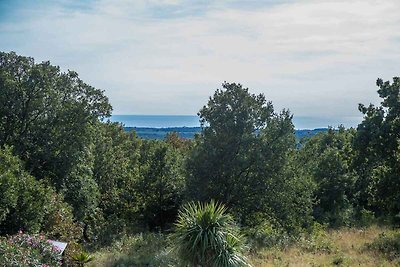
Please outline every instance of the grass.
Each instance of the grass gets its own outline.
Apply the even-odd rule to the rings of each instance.
[[[311,246],[302,242],[283,250],[279,249],[266,249],[251,255],[250,259],[254,267],[281,266],[367,266],[399,266],[400,261],[386,257],[386,255],[379,252],[378,250],[370,249],[371,245],[375,243],[384,232],[388,233],[393,231],[383,227],[372,226],[365,229],[344,228],[339,230],[329,230],[326,235],[315,241],[316,243],[321,242],[324,246]],[[329,249],[327,249],[327,244],[329,244]]]
[[[136,266],[159,266],[161,267],[176,266],[175,254],[173,255],[169,241],[164,235],[155,233],[148,233],[146,234],[139,234],[132,236],[123,238],[115,243],[111,246],[103,249],[94,253],[94,261],[88,264],[89,267],[96,267],[100,266],[104,267],[121,266],[119,267]]]
[[[320,231],[315,235],[312,235],[302,239],[295,244],[284,248],[268,248],[260,249],[247,255],[251,263],[255,267],[280,266],[369,266],[400,266],[400,254],[397,254],[400,234],[396,231],[386,227],[378,226],[371,226],[366,228],[344,228],[336,230]],[[170,253],[170,242],[162,234],[148,234],[124,238],[123,240],[116,242],[113,246],[94,253],[95,260],[87,266],[103,266],[107,267],[116,266],[177,266],[176,256]]]

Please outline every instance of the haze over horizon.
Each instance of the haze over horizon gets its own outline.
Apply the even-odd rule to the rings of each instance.
[[[121,115],[112,115],[110,119],[113,122],[120,122],[126,127],[151,128],[163,128],[198,127],[200,126],[199,117],[195,115],[131,115],[123,114]],[[361,118],[356,117],[352,118],[343,118],[339,121],[331,118],[311,117],[303,117],[293,116],[293,122],[295,129],[299,130],[312,129],[325,128],[332,127],[336,128],[340,125],[347,127],[355,127],[361,122]]]
[[[224,81],[241,83],[253,93],[264,93],[267,99],[272,101],[276,109],[289,108],[297,118],[321,118],[344,123],[348,120],[361,120],[361,114],[357,109],[359,103],[378,103],[375,82],[378,77],[388,80],[400,74],[400,1],[393,0],[381,1],[318,1],[314,0],[288,1],[205,1],[200,4],[196,1],[163,0],[141,1],[61,1],[0,1],[0,50],[34,57],[36,61],[48,60],[65,70],[69,69],[77,71],[82,79],[91,85],[105,90],[114,108],[114,114],[143,114],[194,115],[207,102],[208,98]]]

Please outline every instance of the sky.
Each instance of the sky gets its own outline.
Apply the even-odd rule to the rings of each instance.
[[[114,114],[195,115],[213,93],[224,81],[241,83],[253,93],[262,93],[272,101],[277,111],[287,107],[297,118],[325,120],[331,124],[344,124],[352,127],[362,118],[357,104],[379,103],[375,83],[378,77],[388,80],[400,74],[400,0],[394,0],[309,0],[223,1],[137,0],[133,1],[119,0],[56,1],[44,0],[0,0],[0,50],[33,57],[37,62],[48,60],[66,70],[75,70],[86,83],[104,90],[114,108]]]

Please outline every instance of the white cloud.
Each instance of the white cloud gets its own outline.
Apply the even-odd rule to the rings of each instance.
[[[51,5],[43,9],[19,10],[24,16],[22,20],[0,23],[0,47],[4,50],[12,50],[43,60],[49,59],[55,64],[78,71],[84,80],[97,87],[104,88],[110,97],[116,113],[149,114],[195,114],[223,80],[240,82],[255,92],[263,92],[279,108],[288,107],[298,116],[352,117],[359,116],[356,105],[360,102],[376,102],[374,80],[381,75],[385,80],[400,73],[400,17],[398,13],[400,2],[396,0],[378,1],[319,1],[307,0],[253,7],[245,7],[227,2],[209,3],[205,6],[176,0],[155,1],[95,1],[90,9],[76,9],[66,8],[62,5]]]

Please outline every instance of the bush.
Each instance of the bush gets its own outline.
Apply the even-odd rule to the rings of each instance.
[[[376,222],[376,220],[374,212],[365,209],[361,209],[359,212],[359,219],[357,220],[357,224],[362,227],[366,227],[371,225]]]
[[[72,211],[72,207],[64,201],[62,195],[51,191],[50,193],[51,197],[46,207],[47,212],[44,218],[42,227],[41,231],[49,238],[54,240],[58,240],[69,243],[64,252],[64,262],[70,265],[72,261],[72,255],[78,253],[80,250],[80,245],[78,244],[81,240],[82,234],[82,230],[80,226],[74,219]]]
[[[86,263],[92,262],[94,259],[94,257],[86,252],[82,251],[73,255],[72,254],[72,259],[79,267],[83,267]]]
[[[175,247],[180,259],[184,265],[197,266],[222,266],[226,267],[247,266],[246,259],[242,254],[243,249],[243,245],[238,227],[234,223],[233,218],[227,213],[225,206],[212,201],[206,204],[196,203],[193,202],[186,205],[180,210],[176,226],[176,232],[173,237]]]
[[[367,249],[381,253],[390,260],[399,260],[400,258],[400,232],[396,231],[397,232],[382,233],[371,243],[367,245]]]
[[[20,230],[19,235],[12,236],[8,239],[4,238],[0,239],[0,262],[5,266],[29,266],[54,267],[61,266],[61,256],[58,249],[45,239],[44,236],[23,234]]]
[[[47,186],[42,182],[36,180],[23,169],[23,165],[19,158],[12,155],[12,148],[6,147],[3,149],[0,148],[0,221],[0,234],[15,234],[21,228],[30,232],[35,233],[39,232],[45,220],[48,210],[52,208],[51,194],[55,194],[53,189]]]
[[[327,225],[323,225],[316,222],[310,227],[310,228],[308,233],[304,233],[301,237],[299,241],[301,248],[306,251],[311,252],[317,252],[332,253],[334,249],[334,248],[333,244],[331,240],[329,240],[329,236],[327,230]]]
[[[277,227],[267,221],[254,227],[246,229],[246,237],[253,253],[258,251],[263,248],[270,248],[274,247],[280,249],[286,249],[293,245],[297,245],[304,251],[313,253],[316,252],[330,253],[334,251],[334,247],[332,242],[329,238],[329,235],[327,231],[327,225],[323,225],[315,222],[307,229],[297,235],[290,235],[279,227]]]
[[[293,237],[289,236],[283,229],[275,226],[269,222],[263,222],[263,223],[245,230],[245,234],[247,239],[247,242],[253,252],[258,250],[262,248],[272,248],[270,247],[286,248],[294,241]]]

